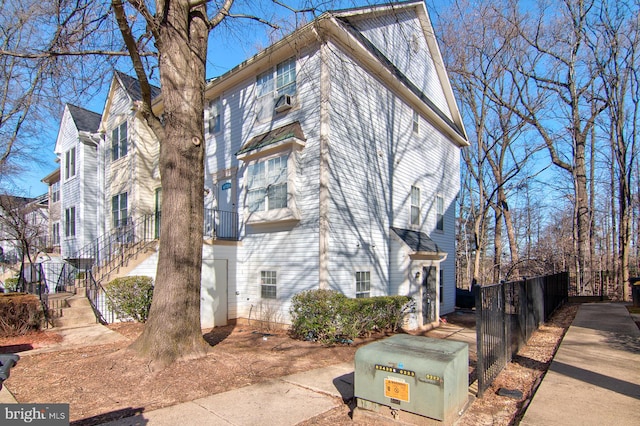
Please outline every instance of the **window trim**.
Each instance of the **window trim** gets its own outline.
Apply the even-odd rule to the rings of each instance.
[[[114,162],[127,156],[129,151],[128,147],[129,143],[129,129],[128,122],[129,121],[125,120],[119,124],[112,129],[111,136],[111,161]],[[125,132],[125,136],[123,140],[122,134],[123,127]],[[117,143],[115,143],[115,136],[117,132]]]
[[[410,191],[410,224],[413,226],[420,226],[421,205],[420,200],[420,188],[412,184]]]
[[[415,135],[419,135],[420,133],[420,117],[418,111],[414,109],[413,111],[412,126],[412,131]]]
[[[438,231],[444,232],[444,196],[439,192],[436,196],[436,224],[435,229]]]
[[[355,298],[367,298],[371,297],[371,271],[367,269],[361,270],[356,270],[354,275],[355,293]],[[359,284],[361,288],[361,286],[364,284],[368,284],[365,289],[359,288]],[[367,278],[361,278],[364,274]]]
[[[208,134],[212,135],[221,133],[222,127],[222,98],[219,96],[208,102],[207,111],[207,130]],[[213,116],[214,106],[217,114]],[[215,119],[215,123],[212,127],[212,123]]]
[[[52,223],[51,235],[52,245],[55,246],[60,245],[60,227],[61,223],[58,221]]]
[[[52,196],[51,197],[52,203],[55,203],[60,201],[60,181],[58,181],[51,184],[51,192]]]
[[[65,152],[65,180],[69,180],[77,175],[77,153],[75,145]]]
[[[274,100],[283,94],[287,94],[294,97],[298,94],[298,81],[297,56],[291,56],[261,73],[256,76],[256,100],[270,95]],[[288,89],[293,88],[293,90]]]
[[[65,219],[64,217],[65,223],[64,230],[65,238],[72,238],[76,236],[76,206],[72,206],[65,209]]]
[[[278,300],[278,293],[277,289],[278,283],[278,269],[260,269],[258,278],[260,289],[260,300]],[[272,291],[269,289],[273,289],[273,298],[269,294],[265,296],[265,288],[270,292]],[[265,278],[273,279],[274,283],[264,283]],[[266,274],[271,275],[267,277]]]
[[[288,190],[289,184],[289,153],[281,153],[281,155],[274,156],[259,160],[250,164],[247,168],[247,207],[250,213],[256,213],[267,212],[280,209],[288,208],[288,204],[289,194]],[[252,209],[255,203],[251,201],[252,193],[263,192],[262,200],[259,204],[263,206],[262,209]],[[280,188],[284,187],[284,205],[275,201],[281,201],[272,190],[275,188]],[[263,175],[259,178],[262,182],[262,186],[259,184],[252,185],[259,175]],[[262,165],[260,173],[252,173],[256,168],[260,168]]]
[[[296,155],[305,145],[305,141],[299,139],[295,137],[290,137],[264,147],[237,154],[237,158],[245,163],[246,167],[242,174],[244,200],[242,204],[245,218],[245,223],[252,226],[267,225],[275,223],[282,224],[286,222],[294,223],[300,221],[300,214],[296,205],[296,191],[295,187],[296,167]],[[276,209],[259,211],[254,212],[250,211],[248,201],[248,188],[249,168],[253,165],[277,157],[281,157],[287,155],[287,172],[286,207]]]
[[[121,228],[127,225],[129,216],[128,213],[128,192],[123,192],[112,197],[112,204],[111,208],[112,218],[112,228],[114,229]],[[125,205],[123,210],[123,206],[122,204],[124,198]],[[122,216],[124,211],[124,217]],[[115,217],[117,212],[117,218]]]
[[[295,56],[287,59],[279,63],[275,66],[275,85],[274,89],[276,98],[277,97],[287,94],[291,96],[296,96],[297,92],[297,61]],[[285,82],[285,79],[291,76],[292,74],[293,78]],[[293,91],[288,89],[293,88]]]

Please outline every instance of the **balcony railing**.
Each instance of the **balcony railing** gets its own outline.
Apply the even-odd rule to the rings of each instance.
[[[227,240],[238,240],[239,233],[238,218],[238,213],[236,212],[224,211],[212,209],[205,209],[204,216],[204,227],[203,234],[205,238],[209,238]]]

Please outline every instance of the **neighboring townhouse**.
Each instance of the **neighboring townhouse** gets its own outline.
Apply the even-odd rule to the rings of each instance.
[[[291,298],[298,292],[313,289],[335,289],[352,298],[399,294],[412,296],[418,304],[408,324],[411,328],[436,324],[441,315],[455,310],[455,199],[459,190],[460,149],[469,144],[424,2],[420,0],[325,13],[235,68],[206,84],[205,128],[207,147],[205,163],[205,212],[201,304],[202,327],[225,325],[229,321],[263,320],[288,323]],[[157,142],[134,106],[140,99],[139,81],[116,71],[98,127],[95,178],[84,181],[100,198],[90,206],[99,212],[95,234],[102,235],[149,214],[158,219],[161,196]],[[157,255],[153,254],[127,274],[155,276]],[[66,151],[58,151],[61,163],[62,211],[73,204],[65,203]]]
[[[413,296],[418,305],[410,326],[436,324],[440,315],[455,310],[455,233],[454,206],[459,187],[459,150],[469,144],[424,2],[416,1],[326,13],[208,84],[206,91],[208,102],[205,117],[207,138],[206,179],[207,208],[239,214],[241,243],[232,246],[217,239],[204,247],[202,310],[215,310],[224,319],[260,319],[287,322],[291,297],[301,291],[320,288],[337,290],[352,298],[400,294]]]
[[[102,234],[130,225],[142,218],[159,214],[159,201],[161,196],[159,166],[159,145],[145,121],[133,106],[142,99],[139,81],[117,70],[114,75],[101,119],[99,130],[104,136],[103,155],[104,187],[104,211],[101,226]],[[152,98],[158,97],[160,89],[152,85]],[[156,232],[154,223],[152,232]]]
[[[61,215],[61,193],[60,168],[59,167],[40,181],[48,185],[48,212],[49,220],[48,227],[49,231],[48,248],[51,253],[57,254],[61,253],[60,239],[62,226]]]
[[[97,225],[100,216],[101,200],[101,191],[99,167],[101,162],[99,153],[102,140],[97,130],[100,123],[100,114],[67,103],[63,113],[54,151],[60,164],[59,178],[59,194],[54,202],[59,204],[59,221],[51,223],[51,238],[59,238],[60,251],[63,258],[72,259],[80,249],[93,242],[100,235]],[[52,195],[57,192],[54,188],[57,184],[54,179],[49,179]]]

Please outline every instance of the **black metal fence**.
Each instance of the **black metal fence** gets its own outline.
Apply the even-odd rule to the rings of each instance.
[[[66,292],[74,293],[77,273],[77,269],[72,265],[62,262],[43,262],[39,263],[25,263],[21,265],[21,270],[19,274],[18,286],[17,290],[19,291],[37,295],[41,303],[45,318],[46,325],[52,324],[49,307],[49,294],[53,293]]]
[[[477,348],[477,356],[478,398],[482,395],[492,382],[517,352],[527,341],[540,324],[549,319],[553,312],[568,300],[569,276],[567,272],[552,275],[527,279],[520,281],[475,287]]]

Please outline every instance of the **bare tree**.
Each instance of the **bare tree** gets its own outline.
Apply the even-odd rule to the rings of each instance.
[[[42,126],[49,116],[58,117],[64,101],[92,95],[100,85],[106,73],[95,73],[95,69],[109,65],[109,56],[85,55],[95,53],[90,47],[90,42],[96,36],[109,40],[109,31],[103,32],[109,15],[94,2],[87,0],[63,0],[54,2],[22,0],[0,3],[0,103],[0,184],[5,192],[12,190],[11,179],[17,177],[27,164],[31,166],[42,163]]]
[[[629,271],[629,259],[631,246],[632,186],[632,167],[638,139],[640,103],[640,85],[638,69],[640,62],[640,35],[637,17],[637,4],[623,1],[605,2],[600,7],[597,20],[592,29],[591,46],[603,92],[608,104],[608,137],[612,155],[611,168],[612,193],[617,190],[619,231],[617,245],[614,240],[613,247],[619,247],[617,253],[619,269],[617,274],[622,287],[623,300],[630,300]]]
[[[160,144],[160,172],[163,191],[162,208],[163,215],[159,245],[160,249],[153,300],[145,330],[132,346],[141,355],[165,364],[180,358],[202,356],[208,347],[202,336],[200,325],[200,299],[204,197],[204,96],[209,33],[224,21],[233,18],[249,19],[276,28],[267,20],[256,15],[232,12],[233,0],[218,2],[199,0],[157,0],[153,6],[142,0],[112,0],[113,11],[142,90],[142,102],[136,106],[153,131]],[[154,112],[148,78],[141,54],[144,50],[140,47],[148,40],[152,42],[156,53],[162,93],[162,118]],[[132,15],[142,19],[146,30],[142,38],[137,38]]]
[[[39,204],[40,200],[10,195],[0,195],[0,241],[16,250],[21,262],[25,262],[32,263],[39,252],[44,250],[46,243],[46,237],[48,233],[48,220],[46,204]]]
[[[513,78],[518,83],[518,104],[513,107],[514,112],[536,130],[546,146],[553,164],[570,175],[574,191],[575,238],[577,255],[575,267],[580,290],[588,289],[593,292],[591,272],[591,226],[592,222],[588,188],[588,164],[586,158],[588,140],[598,117],[607,107],[607,100],[593,94],[599,92],[595,85],[598,76],[593,72],[593,59],[589,52],[586,32],[590,17],[596,10],[594,1],[576,0],[564,0],[552,5],[541,3],[538,14],[525,15],[520,12],[515,1],[509,19],[523,41],[525,49],[516,55],[516,72],[525,79]],[[509,106],[497,94],[496,101]]]
[[[465,2],[457,2],[453,8],[441,16],[444,53],[454,89],[462,100],[464,113],[476,142],[475,148],[463,151],[464,169],[473,179],[473,185],[477,198],[469,212],[473,214],[475,240],[479,249],[474,254],[474,277],[477,281],[489,278],[495,283],[503,278],[503,231],[506,227],[511,265],[519,264],[518,244],[508,199],[508,191],[517,187],[516,180],[525,168],[526,163],[535,150],[524,144],[521,133],[525,123],[509,107],[494,101],[496,93],[506,102],[515,103],[515,87],[508,77],[507,69],[513,64],[513,45],[518,42],[517,34],[501,14],[508,4],[497,2],[486,5],[471,5]],[[491,277],[481,277],[479,269],[484,250],[490,243],[486,241],[488,228],[493,230],[493,260]],[[462,24],[470,30],[465,34],[464,40],[460,40],[458,28]],[[491,210],[495,221],[492,226],[487,223]],[[518,275],[517,266],[509,269],[511,274]]]

